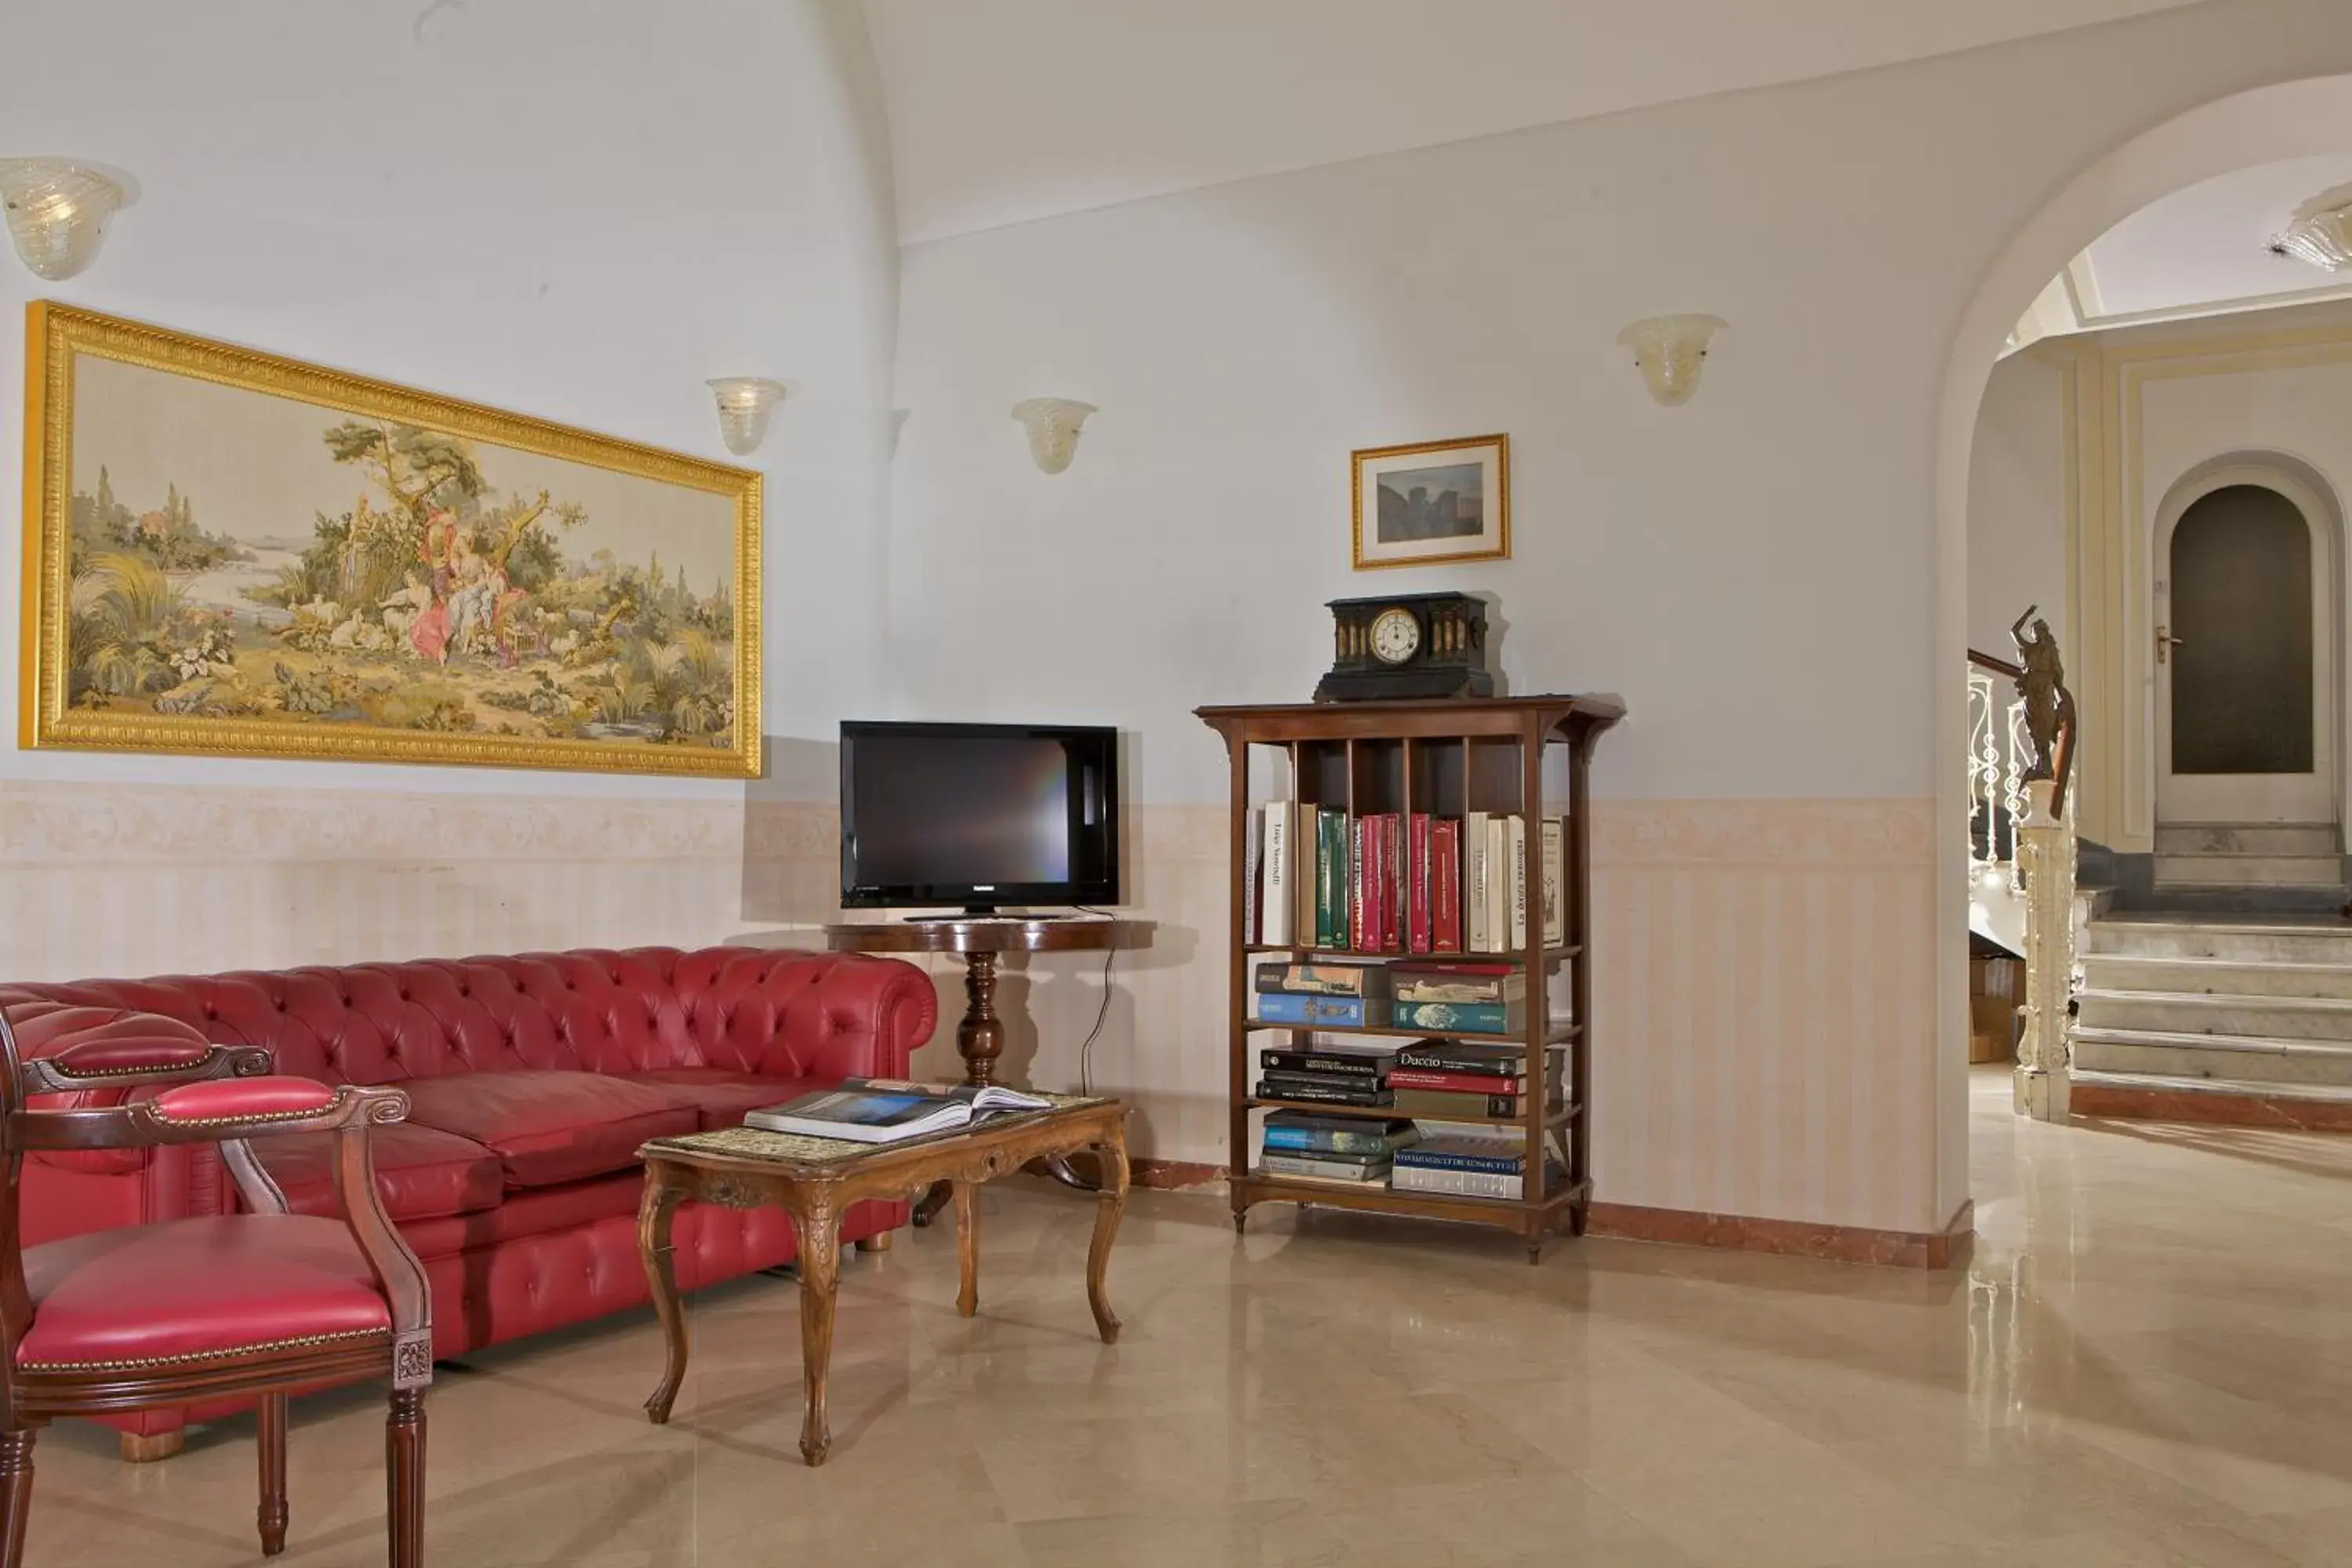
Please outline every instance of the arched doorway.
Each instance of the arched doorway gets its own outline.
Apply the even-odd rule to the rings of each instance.
[[[2154,531],[2154,717],[2156,817],[2159,825],[2332,824],[2336,820],[2336,541],[2327,510],[2307,485],[2267,467],[2228,465],[2183,480],[2160,509]]]

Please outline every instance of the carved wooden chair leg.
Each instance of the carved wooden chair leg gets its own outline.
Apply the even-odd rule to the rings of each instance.
[[[281,1554],[285,1549],[289,1516],[287,1490],[287,1450],[288,1399],[284,1394],[264,1394],[258,1405],[259,1501],[257,1517],[263,1553],[267,1556]]]
[[[421,1390],[403,1389],[392,1393],[386,1427],[389,1559],[390,1568],[422,1568],[423,1545],[425,1432]]]
[[[0,1568],[22,1568],[34,1470],[32,1455],[37,1429],[31,1427],[0,1432]]]

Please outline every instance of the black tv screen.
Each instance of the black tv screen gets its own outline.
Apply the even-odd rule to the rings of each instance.
[[[1115,730],[1109,728],[845,721],[841,730],[842,900],[845,907],[923,907],[949,905],[984,910],[1008,906],[1110,904],[1119,901]]]

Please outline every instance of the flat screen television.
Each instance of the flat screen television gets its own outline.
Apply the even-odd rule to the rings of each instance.
[[[992,913],[1005,907],[1112,904],[1119,900],[1116,730],[1101,727],[845,721],[840,729],[842,903],[850,908],[960,907],[971,913]]]

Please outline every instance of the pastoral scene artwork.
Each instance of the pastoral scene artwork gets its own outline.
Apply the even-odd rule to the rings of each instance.
[[[327,754],[657,771],[730,772],[744,754],[740,672],[741,529],[756,525],[756,489],[747,518],[741,495],[487,439],[428,420],[365,413],[95,354],[76,355],[72,390],[60,728],[86,720],[135,745],[142,719],[173,723],[174,750],[209,724],[237,731],[237,751]],[[328,742],[343,734],[377,743],[344,752]]]

